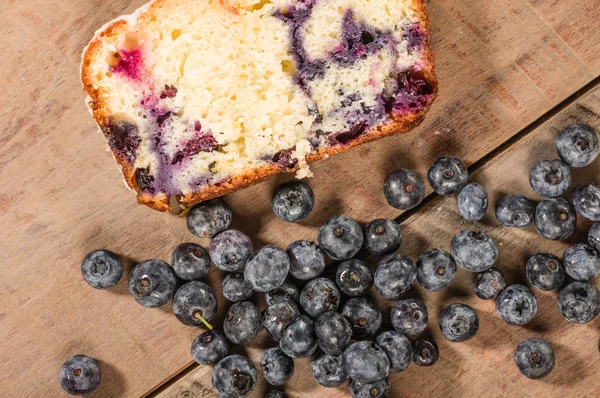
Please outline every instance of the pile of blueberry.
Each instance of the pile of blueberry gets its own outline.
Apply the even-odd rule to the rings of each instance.
[[[269,384],[281,388],[294,374],[294,358],[311,357],[312,376],[324,387],[337,387],[348,380],[351,397],[372,398],[389,396],[389,374],[403,371],[412,362],[425,367],[435,364],[440,354],[435,341],[421,336],[428,323],[428,311],[422,300],[405,296],[416,280],[425,290],[438,291],[449,287],[457,273],[457,266],[474,273],[474,292],[480,299],[496,299],[496,314],[509,325],[524,325],[537,315],[537,299],[525,284],[506,285],[503,273],[495,267],[499,253],[495,240],[479,230],[460,231],[451,241],[451,254],[439,248],[424,251],[416,261],[397,252],[402,243],[403,233],[395,220],[375,219],[362,228],[354,219],[341,215],[330,218],[318,231],[317,243],[303,240],[294,241],[285,249],[270,245],[255,250],[250,238],[239,230],[231,229],[232,210],[221,198],[195,205],[187,216],[188,229],[195,235],[212,239],[208,251],[196,243],[182,243],[173,250],[170,265],[158,258],[139,263],[131,272],[128,287],[133,298],[143,307],[158,308],[171,302],[174,315],[184,324],[208,329],[192,342],[191,355],[198,364],[214,365],[212,381],[214,390],[222,397],[242,397],[251,393],[257,384],[257,369],[245,355],[230,354],[231,344],[246,345],[253,341],[264,327],[278,347],[267,349],[260,359],[260,370]],[[496,218],[504,226],[522,228],[534,224],[539,234],[548,239],[566,239],[574,232],[577,213],[593,221],[600,221],[600,186],[590,182],[574,188],[570,202],[561,197],[571,185],[570,167],[588,166],[599,154],[597,133],[587,125],[573,125],[560,132],[555,142],[560,160],[539,161],[531,168],[530,183],[534,191],[549,198],[536,204],[522,195],[506,195],[496,205]],[[562,288],[558,296],[558,309],[570,323],[588,323],[600,313],[600,291],[589,282],[600,273],[600,222],[594,223],[589,232],[589,242],[574,245],[565,250],[562,260],[549,253],[536,253],[526,264],[526,277],[533,287],[547,291]],[[484,186],[469,182],[465,164],[456,157],[441,157],[433,163],[426,177],[432,189],[440,195],[457,195],[459,213],[468,221],[482,220],[488,208],[488,196]],[[280,186],[273,195],[272,208],[277,217],[289,222],[300,222],[310,214],[315,200],[311,187],[295,180]],[[401,169],[392,172],[385,181],[384,193],[389,205],[406,211],[419,205],[425,196],[425,182],[413,171]],[[527,378],[541,378],[551,373],[555,360],[553,345],[542,339],[530,338],[517,345],[514,356],[517,367]],[[93,288],[104,289],[115,286],[124,274],[121,257],[105,249],[88,253],[81,267],[85,279]],[[80,395],[94,390],[100,382],[100,369],[96,360],[79,354],[66,362],[60,372],[60,383],[69,394]],[[478,313],[468,305],[454,302],[442,311],[437,322],[444,337],[453,342],[463,342],[475,336],[479,327]],[[218,331],[210,323],[217,314],[218,300],[212,288],[201,280],[207,275],[211,263],[226,273],[221,286],[223,297],[232,302]],[[380,296],[395,301],[390,314],[393,330],[381,331],[382,313],[367,296],[373,285]],[[363,247],[374,256],[382,256],[374,273],[357,255]],[[267,307],[262,312],[252,300],[255,292],[264,293]],[[328,265],[328,258],[335,261],[335,276],[329,279],[322,276]],[[281,391],[272,390],[266,397],[285,397]],[[566,275],[574,280],[563,288]]]

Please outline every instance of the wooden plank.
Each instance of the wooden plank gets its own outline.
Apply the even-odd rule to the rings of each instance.
[[[560,315],[556,303],[557,292],[544,292],[533,288],[539,307],[537,316],[523,328],[506,325],[495,313],[494,300],[485,301],[477,298],[472,290],[473,274],[460,269],[457,277],[448,289],[438,292],[429,292],[416,285],[407,295],[423,298],[429,311],[429,324],[425,334],[433,337],[440,349],[440,361],[431,368],[421,367],[411,364],[406,371],[391,376],[392,390],[391,396],[412,397],[443,396],[451,397],[512,396],[527,397],[566,396],[592,397],[600,395],[600,381],[596,376],[600,368],[597,361],[598,319],[587,325],[571,325]],[[482,222],[468,223],[458,213],[455,197],[438,197],[419,212],[402,223],[404,239],[400,252],[415,259],[426,249],[437,247],[450,251],[451,238],[461,230],[476,229],[482,230],[494,237],[499,245],[500,256],[497,266],[504,272],[508,283],[527,283],[524,268],[527,258],[538,252],[550,252],[560,257],[568,244],[585,241],[590,222],[579,217],[577,233],[565,242],[547,241],[537,234],[533,226],[522,230],[501,227],[496,220],[492,209],[498,198],[507,193],[521,193],[536,201],[543,198],[533,192],[528,183],[529,167],[538,160],[556,158],[554,138],[558,129],[572,123],[587,123],[600,129],[600,89],[596,89],[532,132],[471,175],[469,180],[485,185],[490,195],[490,209]],[[547,378],[537,381],[528,380],[519,373],[513,361],[514,350],[519,343],[529,337],[541,337],[551,342],[555,348],[557,360],[554,371]],[[480,329],[475,338],[463,343],[450,343],[441,334],[437,325],[438,314],[448,305],[456,302],[465,303],[476,309],[480,318]],[[295,360],[297,369],[293,378],[285,385],[284,390],[289,397],[303,397],[309,393],[315,397],[341,397],[347,393],[347,383],[336,389],[321,388],[312,378],[308,360]],[[211,367],[199,366],[158,395],[159,398],[200,397],[211,384]],[[587,181],[600,181],[600,157],[591,166],[574,171],[574,185]],[[384,329],[390,329],[389,310],[395,301],[384,299],[372,290],[371,297],[383,311]],[[267,391],[266,382],[260,377],[259,391],[251,396],[259,397]],[[257,364],[262,350],[250,351],[250,356]],[[374,271],[380,258],[369,258],[367,262]]]
[[[78,268],[86,252],[103,246],[129,258],[127,272],[135,261],[156,257],[167,259],[174,245],[192,238],[181,219],[134,204],[134,196],[122,187],[120,174],[84,106],[78,78],[79,55],[95,29],[114,16],[134,10],[143,0],[105,2],[8,0],[0,14],[0,45],[6,55],[0,64],[0,117],[0,221],[11,229],[0,242],[0,301],[0,337],[2,341],[0,383],[6,396],[61,396],[56,378],[60,365],[68,356],[82,352],[102,360],[104,380],[94,397],[139,396],[190,365],[189,344],[200,330],[182,326],[167,309],[145,310],[129,299],[126,277],[113,291],[95,291],[84,284]],[[285,246],[294,239],[315,237],[316,228],[329,216],[343,212],[364,222],[374,217],[395,217],[399,213],[386,204],[380,191],[385,174],[402,165],[423,173],[432,159],[447,152],[461,157],[471,165],[600,73],[600,42],[582,38],[594,25],[600,6],[596,1],[538,1],[530,5],[524,0],[487,1],[433,0],[429,2],[441,89],[440,97],[423,126],[412,133],[374,143],[314,165],[316,177],[310,181],[318,197],[314,213],[302,225],[287,225],[273,216],[267,205],[274,185],[289,177],[280,177],[229,197],[236,214],[235,226],[250,234],[257,246],[267,242]],[[313,382],[298,378],[309,373],[305,363],[293,382],[301,389]],[[569,11],[578,7],[585,9],[576,25],[568,22]],[[208,282],[217,289],[223,273],[212,270]],[[556,30],[568,24],[572,36]],[[220,296],[222,311],[227,306]]]

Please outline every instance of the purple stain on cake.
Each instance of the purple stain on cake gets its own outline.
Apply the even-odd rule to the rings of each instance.
[[[299,159],[292,157],[292,153],[295,149],[295,146],[291,148],[284,150],[278,152],[273,156],[271,160],[278,165],[283,168],[287,168],[291,169],[295,167]]]
[[[425,78],[422,71],[412,68],[400,73],[395,77],[388,78],[385,82],[385,87],[382,96],[388,112],[392,111],[403,114],[418,113],[430,103],[434,88]]]
[[[213,151],[218,148],[218,143],[211,133],[206,133],[206,134],[196,137],[186,142],[184,148],[176,152],[176,153],[172,161],[173,166],[174,165],[182,162],[182,160],[188,157],[191,157],[201,152],[209,152]]]
[[[109,146],[116,153],[118,157],[127,161],[131,164],[134,163],[136,156],[136,151],[139,146],[141,139],[138,134],[138,128],[136,124],[126,121],[117,121],[109,120],[108,124],[102,127],[103,132],[108,139]]]
[[[426,39],[426,33],[419,24],[411,24],[403,29],[403,34],[404,38],[407,42],[407,47],[409,52],[420,49],[423,45]]]
[[[332,134],[328,136],[328,142],[330,146],[334,146],[343,144],[347,144],[356,139],[366,132],[368,125],[367,121],[362,121],[353,126],[349,131],[336,133]]]
[[[130,79],[137,80],[141,80],[141,76],[143,68],[143,64],[142,60],[141,49],[136,49],[129,51],[122,49],[118,51],[118,60],[116,65],[111,68],[111,72],[129,77]]]
[[[169,98],[175,98],[175,95],[176,97],[178,91],[176,87],[172,85],[165,85],[165,87],[164,91],[160,94],[160,98],[162,99]]]

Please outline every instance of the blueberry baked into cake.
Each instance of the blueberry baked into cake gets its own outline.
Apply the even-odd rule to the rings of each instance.
[[[420,123],[436,95],[437,89],[424,0],[154,0],[132,14],[111,22],[97,32],[83,54],[82,79],[89,106],[121,168],[128,186],[137,192],[139,202],[163,211],[186,208],[196,203],[225,194],[257,182],[277,173],[295,171],[299,178],[311,175],[308,163],[371,140],[408,131]]]

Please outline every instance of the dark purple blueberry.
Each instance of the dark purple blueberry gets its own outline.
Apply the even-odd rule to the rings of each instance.
[[[577,217],[575,211],[569,202],[561,197],[556,198],[550,198],[537,203],[535,215],[535,226],[538,233],[544,238],[552,240],[563,240],[571,236],[575,230]]]
[[[526,265],[526,275],[529,282],[537,288],[546,291],[550,291],[555,290],[561,287],[564,281],[564,270],[559,258],[549,253],[538,253],[530,257]]]
[[[192,281],[186,283],[177,290],[173,298],[173,311],[176,317],[183,323],[190,326],[201,326],[208,327],[207,323],[216,316],[218,308],[217,299],[212,288],[203,282],[199,281]]]
[[[272,390],[265,395],[265,398],[286,398],[286,396],[282,391]]]
[[[138,134],[138,128],[136,124],[125,121],[118,121],[110,120],[108,125],[103,126],[102,130],[107,138],[108,143],[112,150],[116,152],[117,156],[121,159],[126,161],[133,165],[136,158],[136,153],[140,143],[141,139]]]
[[[300,311],[294,301],[284,298],[269,306],[263,313],[263,326],[275,341],[280,341],[287,327],[300,315]]]
[[[509,194],[501,198],[498,202],[496,208],[496,216],[499,222],[504,225],[510,227],[524,228],[532,224],[534,220],[534,216],[535,208],[533,203],[523,195],[517,194]]]
[[[123,273],[123,264],[121,258],[116,254],[107,250],[96,250],[87,254],[82,263],[81,268],[82,275],[88,284],[94,288],[99,289],[105,289],[113,287],[120,281]]]
[[[311,368],[314,379],[322,386],[329,388],[337,387],[344,383],[348,378],[345,368],[342,355],[338,355],[336,356],[323,353],[319,353],[311,362]]]
[[[278,287],[283,284],[288,274],[290,267],[290,260],[286,252],[282,249],[273,245],[268,245],[253,253],[247,260],[245,264],[244,274],[246,281],[248,281],[254,290],[260,292],[268,292]]]
[[[363,383],[356,381],[351,381],[349,388],[350,393],[352,398],[387,398],[390,394],[390,383],[388,378],[384,378],[384,379],[370,383]]]
[[[434,341],[426,338],[414,340],[412,344],[413,348],[413,360],[417,365],[422,366],[431,366],[435,364],[439,358],[439,350],[437,346]]]
[[[398,223],[393,220],[387,219],[374,219],[365,226],[365,246],[369,252],[375,255],[388,255],[399,249],[402,241],[402,232]]]
[[[457,199],[459,211],[463,218],[472,222],[481,220],[484,217],[488,207],[488,195],[486,189],[478,183],[472,183],[465,186],[460,192]]]
[[[180,150],[176,152],[171,163],[173,165],[179,164],[185,159],[193,156],[201,152],[211,152],[217,149],[219,145],[216,139],[209,133],[201,133],[201,134],[187,141],[184,146]],[[160,116],[157,120],[158,124],[162,126],[162,123],[172,115],[169,111],[167,114]]]
[[[249,359],[244,356],[235,354],[224,358],[216,364],[213,370],[212,381],[213,389],[222,397],[244,397],[250,394],[255,388],[257,380],[257,370]]]
[[[275,192],[271,202],[271,206],[276,216],[288,222],[297,222],[306,218],[310,213],[313,208],[315,199],[312,189],[308,184],[298,181],[291,181],[279,186]]]
[[[245,345],[249,343],[257,336],[261,329],[262,325],[262,318],[259,310],[257,306],[251,302],[247,301],[243,301],[232,305],[227,313],[223,322],[223,328],[226,336],[233,344]]]
[[[537,314],[537,301],[534,295],[528,287],[518,284],[514,284],[505,288],[499,295],[496,301],[496,312],[500,318],[510,325],[518,326],[523,325],[530,321]]]
[[[397,302],[391,310],[390,315],[391,322],[395,330],[411,337],[417,336],[425,330],[428,320],[428,312],[426,306],[420,299],[414,298],[407,298],[409,299],[398,300]]]
[[[498,258],[498,249],[495,240],[483,232],[479,231],[462,231],[453,238],[451,244],[451,252],[458,265],[464,269],[471,272],[482,272],[494,266]]]
[[[290,273],[295,277],[301,280],[309,280],[317,277],[322,273],[325,268],[326,264],[324,255],[317,245],[313,242],[305,240],[298,240],[291,243],[288,247],[286,251],[290,259]]]
[[[246,281],[242,272],[236,272],[226,276],[223,280],[221,286],[221,290],[225,298],[233,302],[238,302],[247,300],[251,297],[253,293],[252,286]]]
[[[417,262],[417,279],[420,285],[425,289],[432,291],[437,291],[442,290],[449,286],[455,278],[457,269],[455,260],[452,256],[442,249],[431,249],[422,253]]]
[[[382,316],[380,310],[368,299],[364,297],[360,297],[350,299],[344,304],[341,313],[350,323],[352,330],[353,338],[357,340],[363,340],[371,337],[375,335],[379,329],[382,323]]]
[[[414,114],[418,113],[430,103],[435,87],[427,81],[422,70],[416,70],[414,67],[401,72],[395,77],[389,77],[384,82],[384,89],[382,93],[382,97],[387,111],[402,114],[400,115]]]
[[[284,299],[289,299],[296,303],[299,298],[299,291],[297,287],[289,281],[285,281],[282,285],[272,290],[265,293],[265,299],[268,305],[272,305]]]
[[[373,274],[363,261],[355,259],[351,259],[343,262],[338,266],[336,273],[336,283],[340,290],[345,294],[351,297],[357,297],[366,295],[373,285]]]
[[[138,264],[133,269],[130,276],[129,285],[129,290],[133,298],[141,305],[148,308],[157,308],[166,305],[175,292],[176,286],[176,277],[171,267],[164,261],[157,259],[151,259]]]
[[[246,260],[253,253],[253,246],[249,237],[238,230],[230,229],[217,234],[211,241],[209,249],[210,257],[215,266],[221,270],[230,272],[240,270],[244,265]]]
[[[137,168],[135,171],[135,181],[140,190],[144,191],[148,191],[152,193],[154,192],[153,184],[155,179],[150,173],[148,166],[147,168]]]
[[[311,356],[317,348],[317,340],[314,331],[314,323],[312,319],[306,315],[300,315],[296,320],[287,327],[280,341],[280,348],[289,356],[293,358],[302,358]]]
[[[596,251],[600,253],[600,222],[595,222],[591,227],[588,233],[588,241],[589,245],[593,247]]]
[[[260,359],[260,365],[263,375],[269,384],[276,386],[282,386],[291,378],[294,372],[294,361],[279,348],[272,348],[264,351]]]
[[[600,272],[600,255],[595,251],[593,247],[583,243],[581,243],[568,247],[563,254],[563,263],[565,271],[569,276],[578,281],[589,281],[597,277]]]
[[[404,335],[396,331],[387,331],[377,335],[376,342],[386,353],[390,363],[390,373],[396,373],[400,372],[408,367],[412,358],[413,352],[410,340]]]
[[[219,198],[203,202],[193,207],[187,214],[187,226],[190,232],[200,237],[213,237],[218,233],[229,228],[232,220],[232,211],[225,201]]]
[[[319,230],[318,239],[320,248],[331,258],[335,260],[344,260],[349,259],[358,253],[363,244],[363,233],[359,224],[354,219],[341,215],[330,218]]]
[[[474,281],[474,291],[479,298],[485,300],[496,298],[506,286],[506,283],[504,275],[498,268],[490,268],[488,270],[478,273]]]
[[[98,362],[92,358],[84,355],[75,355],[67,360],[61,367],[59,375],[59,380],[62,387],[68,394],[79,396],[87,394],[95,390],[98,386],[101,380],[101,370]]]
[[[304,287],[300,293],[299,301],[300,305],[305,312],[312,317],[316,318],[325,312],[330,311],[336,311],[340,301],[340,294],[334,282],[326,278],[317,278],[308,282]]]
[[[583,324],[590,322],[600,313],[600,293],[595,286],[584,282],[572,282],[560,291],[557,302],[560,311],[565,319],[572,323]]]
[[[314,328],[319,347],[324,353],[331,355],[340,355],[350,342],[352,335],[352,328],[349,322],[342,314],[332,311],[324,313],[317,318],[315,322]]]
[[[425,185],[421,177],[413,171],[406,169],[399,169],[392,172],[387,178],[384,185],[384,194],[387,201],[392,207],[401,210],[407,210],[418,206],[422,201],[425,195]]]
[[[191,353],[194,361],[202,365],[211,365],[215,364],[225,357],[229,353],[230,344],[223,332],[212,329],[204,332],[194,339],[191,348]]]
[[[450,195],[457,194],[466,186],[468,177],[468,172],[464,163],[458,158],[450,156],[445,156],[437,159],[430,167],[427,175],[429,183],[436,193],[443,195]]]
[[[470,339],[475,336],[479,328],[479,318],[476,311],[471,307],[465,304],[455,303],[447,306],[440,315],[439,320],[439,326],[442,333],[449,341],[456,342],[462,342]]]
[[[376,289],[383,297],[391,299],[397,299],[409,290],[417,277],[417,267],[413,261],[408,257],[400,254],[394,254],[387,257],[380,262],[378,267],[375,272],[374,278],[374,282]]]
[[[536,338],[529,338],[518,345],[514,354],[514,360],[520,372],[529,379],[538,379],[547,376],[553,370],[555,363],[555,357],[553,348],[551,344],[545,340]]]
[[[564,162],[573,167],[583,167],[592,163],[599,153],[599,142],[598,135],[592,127],[584,124],[574,124],[560,131],[555,142],[558,154]]]
[[[567,191],[571,183],[571,174],[570,169],[567,164],[560,160],[542,160],[534,164],[530,171],[529,180],[531,186],[534,191],[542,196],[553,197],[559,197]]]
[[[189,242],[178,245],[173,251],[171,257],[171,264],[176,275],[182,279],[189,281],[203,279],[207,274],[210,267],[210,257],[207,251],[202,246]]]
[[[574,209],[582,216],[592,221],[600,221],[600,186],[594,183],[585,183],[576,187],[572,192],[571,199]]]
[[[390,365],[388,357],[383,349],[373,342],[369,341],[361,341],[352,344],[344,351],[343,356],[346,372],[350,378],[356,381],[364,383],[371,383],[386,378],[389,373]]]

